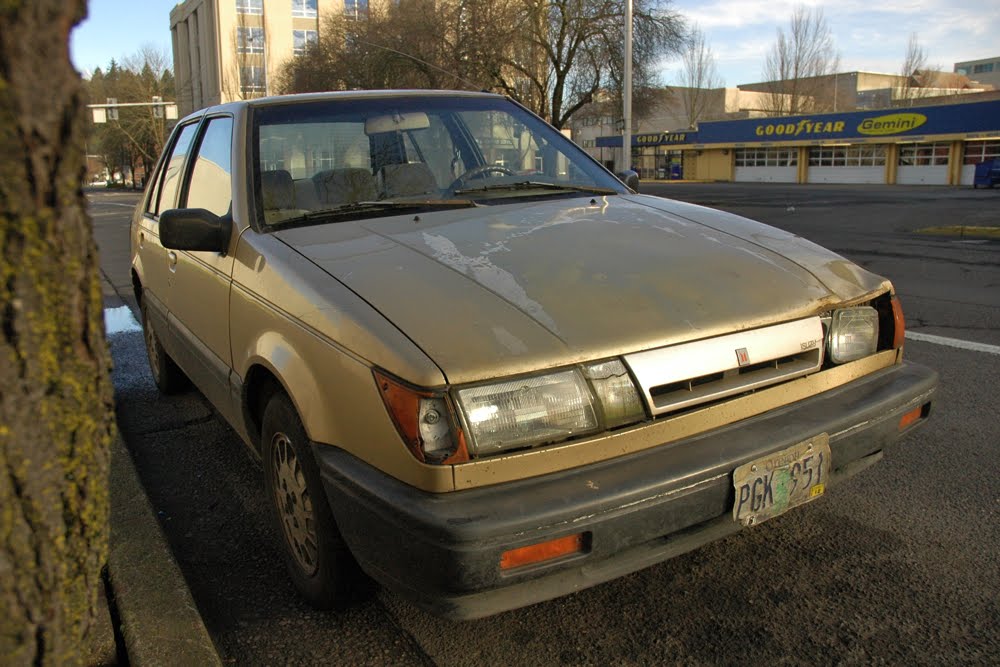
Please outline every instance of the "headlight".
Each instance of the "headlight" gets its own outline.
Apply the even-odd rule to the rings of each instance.
[[[618,359],[585,365],[579,368],[476,387],[462,388],[456,391],[457,402],[464,414],[470,454],[475,457],[485,456],[503,451],[549,443],[641,421],[646,416],[639,395],[623,363]]]
[[[551,374],[507,381],[488,385],[457,390],[458,401],[464,413],[470,436],[469,449],[472,456],[482,456],[504,450],[557,441],[576,435],[596,430],[598,423],[591,394],[580,372],[576,370],[567,370]]]
[[[835,310],[832,317],[828,343],[829,353],[831,361],[838,364],[855,360],[872,354],[876,351],[878,338],[878,315],[876,309],[866,306]]]
[[[645,417],[645,412],[635,385],[623,363],[618,359],[586,365],[583,370],[593,389],[603,413],[604,428],[612,428],[640,421]]]

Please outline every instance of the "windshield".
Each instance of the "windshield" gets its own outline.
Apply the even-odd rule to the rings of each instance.
[[[516,199],[622,193],[625,187],[558,131],[506,99],[455,96],[398,96],[377,98],[309,101],[255,108],[255,157],[260,187],[259,200],[267,224],[323,221],[326,211],[330,220],[386,214],[423,207],[434,209],[463,205],[506,203]]]

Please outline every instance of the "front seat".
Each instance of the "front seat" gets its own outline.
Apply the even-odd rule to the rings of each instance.
[[[294,182],[288,170],[261,171],[261,191],[264,211],[270,211],[296,208],[296,202]]]
[[[320,204],[327,206],[333,206],[349,203],[374,200],[378,197],[375,181],[370,171],[364,168],[341,168],[318,172],[312,178]]]
[[[380,172],[384,197],[389,198],[423,195],[438,195],[440,192],[435,178],[429,167],[423,161],[414,163],[392,164],[385,165]]]

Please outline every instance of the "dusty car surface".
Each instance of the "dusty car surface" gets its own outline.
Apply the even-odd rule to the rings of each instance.
[[[799,237],[731,214],[634,193],[558,132],[508,98],[480,93],[379,91],[264,98],[202,110],[180,121],[132,220],[132,274],[154,380],[167,393],[191,380],[259,457],[291,577],[304,596],[318,606],[332,606],[347,597],[360,569],[382,584],[447,618],[474,618],[555,597],[649,566],[823,496],[829,486],[869,465],[928,416],[938,377],[933,371],[903,361],[904,318],[891,283]]]

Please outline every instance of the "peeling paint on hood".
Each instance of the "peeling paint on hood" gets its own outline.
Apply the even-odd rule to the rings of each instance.
[[[700,207],[674,206],[676,202],[640,196],[529,201],[421,214],[308,227],[280,231],[276,235],[364,298],[425,351],[454,383],[495,377],[498,364],[512,374],[702,338],[811,315],[835,301],[873,290],[882,280],[838,256],[801,239],[757,223]]]

